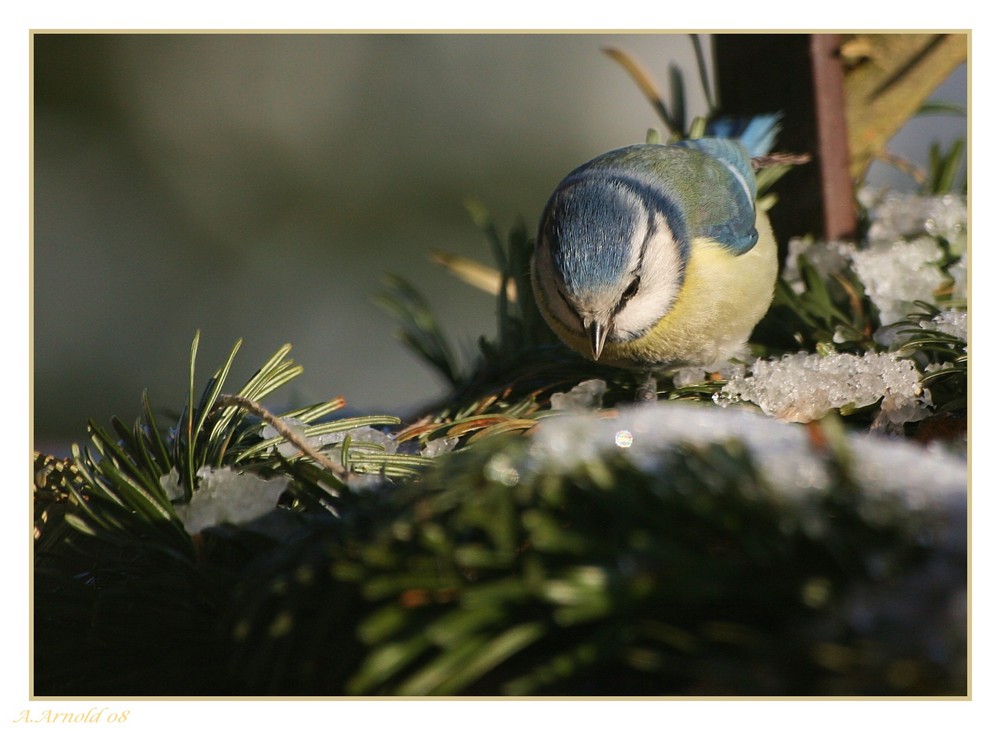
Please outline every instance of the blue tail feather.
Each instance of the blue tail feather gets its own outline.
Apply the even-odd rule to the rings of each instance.
[[[724,117],[714,120],[708,124],[707,131],[709,136],[738,139],[747,150],[751,157],[759,157],[770,153],[773,149],[780,126],[781,112],[757,115],[751,118]]]

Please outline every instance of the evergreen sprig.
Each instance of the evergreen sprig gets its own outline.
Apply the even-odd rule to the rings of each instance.
[[[353,473],[379,476],[389,479],[418,477],[429,462],[417,454],[389,453],[379,444],[352,440],[351,435],[357,428],[400,425],[398,416],[362,416],[323,421],[345,405],[343,398],[285,412],[279,419],[301,427],[301,436],[291,446],[337,432],[345,436],[333,449],[343,469],[335,472],[316,467],[302,451],[284,456],[277,447],[286,443],[285,436],[262,437],[263,420],[231,400],[256,401],[269,395],[303,371],[288,358],[289,346],[282,347],[232,396],[221,395],[240,344],[235,345],[223,365],[215,371],[199,395],[194,387],[196,357],[199,338],[196,334],[191,349],[187,403],[174,427],[166,431],[159,423],[146,393],[142,396],[142,413],[131,427],[113,416],[110,430],[89,422],[90,445],[72,446],[73,456],[67,463],[39,454],[36,458],[36,527],[42,553],[57,552],[69,537],[64,527],[119,549],[162,550],[181,560],[194,559],[194,545],[175,509],[190,502],[200,487],[200,470],[206,467],[240,469],[268,476],[279,474],[290,477],[286,505],[298,511],[329,505],[347,486],[344,479]],[[170,494],[165,485],[172,473],[181,489],[180,495]]]
[[[851,477],[848,451],[831,446],[823,467],[836,476],[832,488],[815,492],[810,504],[786,502],[762,479],[747,452],[733,441],[667,450],[657,468],[640,468],[624,457],[588,460],[566,471],[535,472],[525,466],[531,441],[506,435],[456,453],[419,483],[382,495],[379,505],[354,504],[373,521],[353,533],[326,531],[285,551],[267,579],[247,586],[248,612],[235,618],[243,660],[254,666],[253,680],[281,694],[341,693],[367,695],[471,695],[900,694],[932,687],[936,693],[962,692],[961,638],[946,638],[947,659],[916,658],[903,679],[892,668],[912,648],[908,637],[852,624],[850,596],[883,580],[868,573],[869,555],[879,554],[881,575],[906,574],[928,557],[916,537],[926,527],[900,503],[884,503],[878,518],[866,517]]]

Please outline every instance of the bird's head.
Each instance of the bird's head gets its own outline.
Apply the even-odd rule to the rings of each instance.
[[[536,275],[549,314],[577,337],[586,338],[592,358],[598,360],[607,342],[627,342],[640,337],[668,312],[682,287],[687,256],[683,220],[673,200],[643,180],[598,169],[566,180],[551,196],[541,219],[535,256]]]

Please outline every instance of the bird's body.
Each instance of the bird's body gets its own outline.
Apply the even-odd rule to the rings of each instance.
[[[543,211],[532,266],[532,282],[537,304],[549,326],[567,345],[584,355],[608,364],[645,369],[669,366],[712,365],[737,353],[770,305],[777,273],[776,241],[765,213],[756,209],[754,177],[748,152],[735,140],[708,138],[667,145],[636,145],[606,153],[577,168],[559,184]]]

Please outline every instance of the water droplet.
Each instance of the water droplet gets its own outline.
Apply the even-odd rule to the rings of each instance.
[[[633,436],[631,432],[627,430],[620,430],[615,435],[615,444],[621,448],[629,448],[633,442]]]

